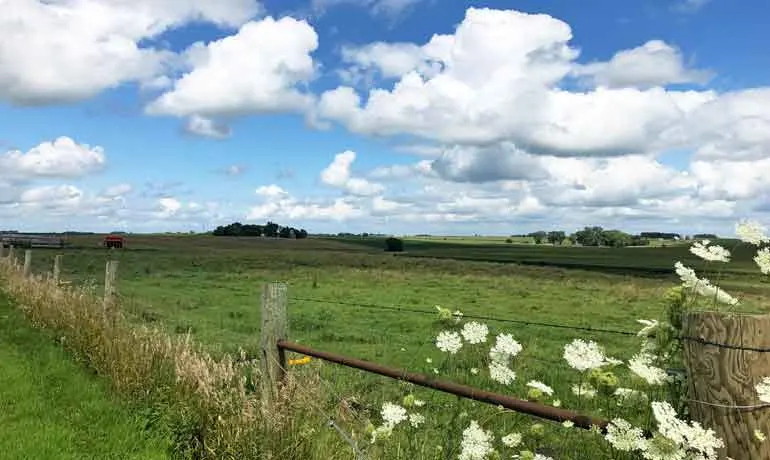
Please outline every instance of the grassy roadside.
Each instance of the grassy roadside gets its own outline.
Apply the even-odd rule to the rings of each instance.
[[[133,415],[111,395],[105,383],[90,375],[69,358],[66,352],[42,332],[32,328],[20,312],[14,308],[6,295],[0,291],[0,427],[0,452],[5,460],[26,459],[46,460],[51,459],[93,459],[150,460],[166,458],[164,442],[160,437],[143,429],[141,417]]]

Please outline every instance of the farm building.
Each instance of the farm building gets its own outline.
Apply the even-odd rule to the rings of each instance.
[[[45,247],[51,247],[60,248],[66,245],[65,239],[59,236],[53,235],[30,234],[11,232],[7,233],[0,233],[0,244],[4,247],[8,247],[12,246],[22,248]]]
[[[111,248],[122,249],[125,244],[125,239],[121,236],[113,235],[109,235],[104,238],[103,242],[103,246],[107,248]]]

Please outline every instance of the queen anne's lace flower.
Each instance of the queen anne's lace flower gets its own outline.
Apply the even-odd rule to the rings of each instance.
[[[649,320],[639,319],[636,321],[644,326],[637,334],[638,336],[643,337],[647,337],[651,335],[651,333],[659,327],[659,322],[656,320]]]
[[[511,334],[501,334],[496,335],[496,343],[490,350],[489,354],[493,361],[502,362],[506,362],[517,355],[523,348],[520,343],[515,340]]]
[[[644,393],[637,390],[626,388],[616,388],[613,395],[618,398],[618,405],[629,404],[647,399],[647,395]]]
[[[738,304],[738,300],[733,297],[717,286],[713,286],[708,279],[700,279],[691,268],[685,266],[680,262],[675,262],[675,272],[679,275],[684,287],[688,288],[694,291],[698,294],[705,297],[715,299],[717,302],[729,305],[734,305]]]
[[[476,344],[486,342],[488,333],[488,329],[487,325],[473,321],[465,324],[462,329],[461,333],[464,339],[468,342],[472,344]]]
[[[521,443],[522,439],[522,435],[519,433],[511,433],[501,438],[501,442],[506,446],[510,448],[515,448]]]
[[[709,246],[710,240],[704,240],[701,242],[695,242],[690,248],[690,252],[704,260],[710,261],[729,262],[730,258],[730,251],[721,246],[717,245]]]
[[[438,334],[436,341],[436,345],[441,351],[450,353],[451,354],[455,354],[461,349],[462,345],[462,340],[459,334],[455,332],[451,331],[443,331]]]
[[[714,431],[710,429],[705,429],[697,422],[688,423],[678,418],[675,409],[667,402],[653,402],[651,405],[654,416],[657,422],[659,434],[672,441],[680,450],[694,452],[699,455],[690,457],[703,460],[717,460],[717,449],[724,446],[723,441],[716,436]]]
[[[571,389],[572,389],[573,394],[586,399],[591,399],[596,396],[597,392],[595,388],[588,383],[584,382],[579,385],[572,385]]]
[[[765,248],[759,249],[753,259],[760,269],[762,274],[770,274],[770,248]]]
[[[492,437],[491,434],[483,430],[475,420],[472,420],[467,428],[463,432],[461,444],[461,451],[459,455],[459,460],[484,460],[493,450],[491,441]]]
[[[382,406],[381,413],[384,423],[384,425],[390,427],[391,429],[403,421],[407,420],[407,412],[405,408],[399,405],[389,402],[385,402]]]
[[[417,413],[411,413],[413,414],[409,414],[408,419],[409,417],[409,423],[410,423],[412,427],[416,428],[423,424],[425,421],[425,416],[421,414]]]
[[[553,395],[553,389],[547,385],[539,381],[533,380],[532,380],[527,383],[528,387],[536,389],[544,393],[550,395],[548,396]]]
[[[604,366],[610,363],[603,350],[596,342],[592,341],[587,342],[581,339],[575,339],[569,344],[565,345],[563,357],[572,368],[582,372]]]
[[[759,245],[764,242],[770,241],[766,233],[766,228],[758,222],[743,220],[736,225],[736,234],[741,241],[755,245]]]
[[[504,385],[510,385],[514,381],[516,377],[516,373],[512,370],[506,365],[500,362],[496,361],[490,361],[489,366],[490,378],[495,381]]]
[[[629,369],[644,380],[651,385],[659,385],[665,383],[669,378],[667,373],[662,369],[653,365],[654,357],[653,355],[646,353],[638,353],[629,360]]]
[[[618,418],[611,421],[607,428],[606,439],[615,449],[626,452],[629,452],[641,449],[644,445],[643,430],[632,426],[629,422],[623,419]]]

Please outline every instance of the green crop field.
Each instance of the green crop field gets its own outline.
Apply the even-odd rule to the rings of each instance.
[[[526,383],[533,378],[553,386],[563,406],[605,417],[643,417],[612,405],[596,407],[576,399],[569,389],[581,378],[562,360],[562,346],[576,338],[596,340],[614,357],[627,360],[640,349],[638,337],[498,321],[486,321],[491,333],[510,332],[525,348],[515,359],[516,383],[506,388],[481,374],[473,376],[471,370],[481,362],[484,351],[463,349],[464,357],[448,359],[433,345],[437,332],[454,326],[441,323],[435,313],[436,305],[465,313],[527,322],[633,331],[640,327],[635,320],[661,317],[666,290],[678,284],[672,266],[677,259],[699,270],[704,266],[683,246],[660,248],[591,248],[406,240],[405,254],[384,253],[382,239],[368,238],[285,240],[199,236],[127,236],[128,249],[108,251],[99,247],[100,237],[73,237],[73,247],[62,250],[33,250],[33,271],[50,271],[55,253],[63,254],[63,278],[79,284],[93,280],[97,295],[107,259],[119,260],[118,290],[123,308],[134,320],[162,327],[174,334],[189,333],[214,353],[243,351],[255,357],[259,346],[261,288],[265,282],[283,281],[289,284],[289,339],[306,345],[419,372],[437,373],[440,377],[521,397],[527,395]],[[376,424],[378,404],[385,400],[398,401],[406,393],[405,385],[350,369],[313,362],[296,368],[298,372],[320,372],[333,398],[356,397],[364,402]],[[748,311],[768,311],[767,295],[770,291],[751,264],[749,250],[735,249],[735,260],[720,274],[704,273],[744,300],[739,308]],[[425,409],[441,428],[421,432],[421,442],[435,447],[435,439],[456,443],[461,428],[456,428],[453,440],[439,433],[464,424],[457,416],[457,409],[471,414],[490,409],[419,389],[414,393],[435,409]],[[572,436],[584,446],[593,442],[590,433],[576,433],[557,426],[548,429],[543,445],[554,447],[560,458],[575,458],[564,436]],[[497,417],[502,431],[532,423],[533,418],[508,413]],[[376,306],[429,311],[433,314],[380,310]],[[624,386],[634,386],[627,374],[619,374]]]
[[[9,299],[0,293],[0,410],[0,457],[6,460],[64,460],[107,460],[146,460],[167,458],[161,437],[145,431],[142,420],[110,395],[107,383],[96,378],[69,360],[67,354],[49,337],[28,325],[19,311],[11,307]]]

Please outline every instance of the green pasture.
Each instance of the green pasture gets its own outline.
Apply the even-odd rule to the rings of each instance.
[[[99,247],[99,237],[73,238],[73,247],[62,250],[33,250],[34,272],[50,271],[55,253],[64,254],[63,278],[77,284],[94,280],[94,292],[99,294],[106,259],[119,260],[118,290],[124,310],[137,321],[162,327],[174,334],[189,333],[214,353],[243,351],[255,357],[259,346],[261,288],[266,282],[283,281],[289,283],[289,339],[320,349],[342,353],[399,368],[431,373],[436,369],[439,377],[524,397],[527,392],[526,384],[531,378],[552,385],[564,406],[604,417],[621,415],[645,423],[645,412],[576,400],[569,388],[581,379],[562,359],[563,346],[575,338],[597,340],[613,356],[626,360],[640,349],[637,337],[498,321],[486,321],[492,333],[509,332],[525,347],[513,365],[518,375],[516,383],[506,388],[485,377],[485,348],[467,349],[448,360],[432,343],[438,331],[456,326],[439,322],[438,315],[376,309],[380,306],[435,312],[436,305],[474,315],[529,322],[632,331],[639,329],[635,319],[660,318],[665,291],[678,283],[672,272],[676,259],[699,269],[704,266],[683,247],[613,249],[407,240],[404,254],[385,254],[381,238],[283,240],[194,236],[127,236],[128,249],[108,251]],[[333,398],[359,398],[377,422],[377,405],[385,400],[398,401],[410,388],[387,379],[313,361],[296,372],[321,372]],[[748,251],[738,247],[733,262],[719,275],[725,287],[744,296],[743,310],[767,311],[767,287],[753,268]],[[463,425],[453,407],[472,414],[493,410],[423,390],[414,390],[418,397],[428,400],[437,426]],[[505,431],[533,423],[529,417],[508,413],[494,417],[497,429]],[[556,449],[565,435],[561,426],[553,426],[538,447]],[[433,449],[438,432],[420,432],[424,449]],[[568,432],[584,445],[592,445],[591,434]],[[644,389],[621,370],[621,385]],[[557,448],[558,458],[573,458],[571,448]],[[482,371],[478,377],[471,374],[476,366]]]

